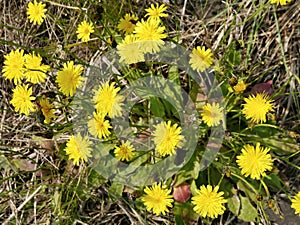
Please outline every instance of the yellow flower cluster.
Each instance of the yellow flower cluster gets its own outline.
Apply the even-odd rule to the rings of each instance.
[[[46,5],[40,2],[38,2],[35,0],[34,1],[33,3],[31,2],[28,3],[27,14],[29,19],[31,23],[41,25],[44,20],[44,19],[46,16],[45,12],[46,14],[47,9],[45,9]]]
[[[155,126],[154,137],[153,141],[156,145],[156,149],[158,153],[162,156],[172,155],[175,154],[175,149],[182,146],[182,142],[184,138],[181,134],[181,127],[177,127],[179,126],[177,124],[171,125],[171,121],[167,121],[169,122],[163,122]]]
[[[295,214],[300,214],[300,192],[298,192],[298,194],[294,196],[292,200],[292,204],[291,207],[295,210]]]
[[[64,95],[69,96],[74,96],[76,89],[81,86],[83,81],[83,77],[81,76],[83,71],[83,67],[80,65],[75,66],[73,61],[69,61],[65,63],[64,62],[63,68],[59,71],[57,73],[56,82],[58,83],[59,89]]]
[[[32,88],[29,88],[28,85],[17,85],[15,89],[13,91],[13,96],[11,101],[9,102],[15,107],[15,111],[18,112],[26,114],[24,115],[29,115],[29,113],[35,111],[34,105],[32,101],[33,100],[35,100],[35,97],[32,97]]]
[[[273,163],[271,157],[272,156],[268,153],[270,150],[270,148],[265,148],[261,147],[259,142],[254,146],[248,144],[243,147],[241,155],[237,156],[237,163],[238,165],[241,169],[241,173],[247,177],[248,176],[249,176],[253,179],[257,179],[258,180],[262,178],[260,177],[266,176],[266,175],[265,171],[269,171],[272,170]]]
[[[39,104],[41,108],[41,110],[45,118],[44,121],[44,123],[49,124],[52,118],[54,119],[56,118],[54,105],[51,103],[50,103],[49,99],[48,99],[44,96],[42,96],[42,98],[39,102]]]
[[[24,54],[24,50],[17,49],[4,56],[5,58],[3,69],[2,71],[5,78],[12,81],[17,85],[21,83],[24,77],[27,81],[33,84],[41,83],[45,82],[45,79],[50,69],[50,66],[42,64],[42,57],[38,54],[36,55],[34,51],[32,54]]]
[[[154,6],[152,3],[151,8],[146,9],[147,14],[144,16],[149,18],[145,19],[147,20],[142,19],[139,22],[138,19],[135,15],[126,14],[124,18],[121,19],[118,25],[119,29],[125,32],[126,35],[122,41],[117,47],[117,52],[120,57],[120,62],[124,62],[126,64],[130,64],[144,61],[144,54],[149,53],[155,53],[159,52],[161,47],[164,43],[163,39],[167,37],[167,33],[164,33],[165,29],[165,26],[161,25],[162,22],[160,18],[169,16],[163,12],[168,8],[163,4]]]
[[[29,83],[25,85],[21,84],[27,82],[34,85],[44,83],[46,82],[47,75],[50,71],[50,66],[42,63],[42,57],[34,52],[26,54],[24,54],[24,50],[16,49],[18,50],[13,50],[8,54],[4,56],[5,59],[2,71],[4,78],[14,83],[16,87],[13,91],[13,96],[11,103],[14,107],[16,112],[23,113],[26,115],[37,110],[33,102],[31,102],[37,98],[31,96],[33,93],[32,87],[29,87]],[[65,63],[62,70],[58,71],[57,74],[56,81],[61,92],[67,96],[73,96],[76,90],[82,83],[83,79],[81,75],[83,70],[83,67],[79,65],[74,67],[74,61],[70,61]],[[39,105],[42,113],[45,118],[44,122],[49,124],[51,119],[56,117],[54,114],[55,108],[53,104],[43,96],[43,98],[35,104]]]
[[[155,183],[150,187],[146,187],[144,190],[145,194],[141,199],[149,212],[153,211],[154,214],[159,215],[162,213],[164,215],[169,211],[168,207],[172,207],[173,200],[173,196],[171,194],[170,196],[171,190],[166,188],[168,187],[165,185]]]
[[[214,188],[210,185],[201,185],[200,190],[196,190],[196,195],[192,197],[192,203],[194,206],[194,211],[203,217],[217,218],[218,216],[223,214],[225,210],[224,204],[228,201],[222,196],[225,192],[218,192],[219,186],[214,187]],[[174,202],[173,196],[170,194],[172,189],[168,189],[166,185],[154,183],[151,187],[146,187],[144,190],[144,194],[141,199],[145,206],[147,211],[152,212],[157,215],[163,214],[164,216],[168,212],[170,207],[173,207],[172,203]]]
[[[213,61],[213,55],[210,49],[207,49],[206,51],[205,47],[202,47],[198,46],[198,47],[193,49],[192,53],[190,55],[190,59],[189,63],[190,63],[192,68],[197,71],[199,72],[203,72],[212,65]]]
[[[39,25],[41,25],[46,17],[46,15],[47,9],[45,9],[46,5],[40,2],[38,2],[35,0],[33,1],[35,2],[30,2],[28,3],[27,12],[27,16],[31,23]],[[86,21],[82,21],[78,26],[76,31],[78,39],[83,40],[81,41],[86,42],[90,40],[90,34],[94,33],[94,25],[90,22]]]
[[[214,126],[218,126],[222,120],[223,118],[223,108],[218,104],[220,103],[211,103],[213,104],[207,103],[203,108],[203,110],[201,114],[202,118],[204,122],[205,123],[210,127]]]
[[[239,80],[237,84],[232,87],[230,87],[228,88],[229,92],[234,92],[236,94],[242,94],[246,89],[248,85],[249,84],[246,84],[243,80]]]
[[[71,137],[68,141],[64,150],[65,150],[67,155],[68,155],[70,160],[74,159],[73,160],[73,164],[79,166],[79,164],[80,160],[87,163],[88,157],[91,157],[91,151],[92,153],[91,144],[93,144],[89,140],[87,136],[82,137],[81,134],[77,134],[76,136],[71,136]]]
[[[218,216],[223,214],[225,210],[225,206],[223,204],[227,202],[227,200],[222,196],[225,192],[218,192],[219,188],[219,186],[215,186],[214,188],[210,185],[205,186],[205,185],[200,186],[200,190],[196,190],[197,196],[196,194],[193,198],[192,196],[192,202],[195,206],[194,207],[194,211],[201,215],[203,217],[217,218]]]
[[[90,40],[90,34],[93,33],[94,33],[94,27],[92,23],[90,22],[85,21],[81,22],[78,26],[77,31],[76,31],[78,39],[80,39],[84,42],[86,42]]]
[[[122,143],[119,147],[115,147],[114,153],[116,157],[119,161],[129,161],[133,159],[135,149],[129,141],[124,142],[123,140]]]
[[[246,104],[243,104],[243,107],[242,112],[245,116],[247,120],[248,118],[251,122],[255,123],[266,122],[266,116],[268,112],[272,112],[274,110],[274,106],[273,101],[269,99],[269,96],[263,93],[257,93],[259,94],[249,96],[249,97],[245,99]]]
[[[28,116],[30,112],[36,111],[36,108],[33,102],[36,98],[32,96],[32,87],[29,87],[29,84],[24,85],[24,78],[26,78],[26,81],[32,84],[42,83],[45,82],[47,74],[50,70],[50,66],[42,64],[42,58],[38,53],[36,56],[35,52],[27,54],[24,54],[24,50],[13,50],[8,54],[3,57],[5,58],[4,65],[2,71],[4,78],[13,82],[16,86],[13,90],[13,94],[12,99],[10,102],[14,107],[16,112],[22,113]]]
[[[282,5],[286,5],[288,1],[289,2],[293,1],[291,0],[271,0],[269,1],[273,4],[275,4],[280,5],[278,4]]]
[[[16,112],[27,115],[40,109],[44,119],[43,123],[48,124],[57,117],[55,105],[45,95],[39,96],[34,95],[34,85],[40,85],[49,81],[47,75],[56,74],[55,79],[59,92],[68,98],[74,96],[77,89],[83,85],[84,79],[83,75],[84,67],[71,60],[65,61],[60,69],[52,74],[50,66],[43,63],[42,53],[32,52],[25,55],[24,50],[17,49],[4,56],[4,63],[2,71],[3,77],[13,83],[15,87],[12,91],[12,98],[10,102]],[[167,12],[168,8],[165,4],[152,4],[149,8],[145,9],[146,13],[144,18],[139,19],[136,15],[127,13],[119,22],[117,27],[122,33],[122,39],[117,46],[117,53],[119,57],[119,62],[129,65],[144,62],[147,55],[159,52],[164,44],[164,39],[168,37],[163,21],[168,16]],[[99,139],[109,139],[112,135],[110,119],[121,116],[125,100],[115,82],[107,81],[100,83],[98,88],[94,90],[93,103],[93,114],[88,117],[87,125],[89,134]],[[242,177],[263,182],[263,178],[274,168],[271,149],[263,146],[259,141],[252,144],[243,144],[233,163],[241,175],[236,175]],[[237,97],[243,103],[238,105],[240,118],[244,118],[252,124],[266,123],[268,113],[273,112],[275,105],[270,96],[265,93],[248,94],[244,93],[249,85],[242,79],[227,89],[237,95],[230,94],[230,97]],[[201,185],[199,189],[195,188],[191,199],[191,203],[195,212],[202,217],[216,218],[226,211],[225,205],[228,200],[224,198],[224,192],[219,190],[221,186]],[[153,152],[157,153],[161,158],[176,154],[176,150],[183,147],[185,138],[182,134],[182,128],[176,123],[169,121],[164,121],[154,126],[152,138],[155,146]],[[174,199],[171,193],[172,189],[161,183],[155,183],[151,186],[143,188],[144,193],[141,199],[147,211],[151,212],[157,215],[165,215],[173,206]],[[92,155],[92,142],[87,135],[77,134],[71,136],[67,142],[64,151],[75,167],[87,162]],[[189,55],[189,68],[202,74],[214,64],[213,50],[203,46],[196,46]],[[219,126],[225,120],[224,109],[217,101],[204,104],[200,111],[202,121],[209,127]],[[113,153],[117,160],[129,163],[133,161],[137,154],[134,144],[127,140],[121,141],[114,146]],[[47,17],[46,5],[36,0],[27,4],[27,17],[32,25],[41,25]],[[95,31],[95,23],[85,20],[78,24],[74,37],[83,42],[91,41],[91,36]],[[291,200],[291,205],[296,214],[300,214],[300,191]],[[285,5],[292,0],[270,0],[270,4]]]

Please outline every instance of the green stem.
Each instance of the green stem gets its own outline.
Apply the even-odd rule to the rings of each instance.
[[[258,195],[258,193],[256,189],[247,181],[242,177],[232,172],[231,175],[232,175],[238,178],[250,187],[251,190],[257,195]]]
[[[266,192],[268,199],[270,196],[270,194],[267,186],[263,180],[264,179],[261,179],[261,183],[263,186]]]

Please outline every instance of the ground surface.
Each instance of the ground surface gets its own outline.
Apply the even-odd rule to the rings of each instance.
[[[58,146],[52,146],[53,142],[46,143],[45,138],[51,140],[57,130],[49,130],[47,126],[40,125],[42,119],[39,115],[28,117],[15,113],[10,101],[14,84],[1,77],[4,55],[17,48],[23,48],[27,51],[38,50],[43,56],[46,63],[57,69],[61,60],[78,58],[88,65],[96,53],[106,52],[108,43],[119,38],[117,32],[113,32],[119,20],[125,13],[134,12],[138,15],[144,15],[144,10],[151,4],[147,1],[112,1],[71,1],[65,0],[46,2],[50,14],[41,26],[32,26],[26,17],[27,0],[2,0],[0,4],[0,164],[0,223],[17,224],[174,224],[173,215],[155,216],[146,212],[141,212],[141,207],[135,205],[136,195],[140,197],[140,192],[125,191],[121,196],[116,195],[118,187],[111,188],[110,183],[105,183],[96,173],[93,180],[86,179],[94,172],[87,169],[73,167],[65,160],[61,160],[50,151],[61,151]],[[213,50],[215,59],[220,61],[229,48],[233,46],[242,54],[242,63],[231,68],[230,76],[224,70],[224,83],[232,77],[248,76],[247,81],[253,85],[272,80],[273,88],[278,94],[275,116],[277,125],[293,137],[298,146],[300,142],[299,98],[300,87],[299,83],[300,65],[300,0],[294,0],[286,6],[268,7],[260,8],[260,1],[245,0],[241,1],[163,1],[168,7],[169,16],[165,24],[169,32],[169,37],[190,50],[197,45],[205,45]],[[98,36],[88,44],[69,46],[76,43],[75,26],[82,14],[79,6],[86,8],[93,15],[98,27]],[[300,191],[300,171],[290,164],[300,165],[299,153],[287,161],[278,159],[276,162],[280,171],[278,172],[286,183],[295,192]],[[284,193],[273,192],[276,197],[282,219],[269,210],[270,220],[269,224],[295,225],[300,224],[300,217],[294,214]],[[35,89],[49,96],[56,96],[50,90],[54,89],[53,77]],[[231,215],[212,222],[214,224],[246,224]],[[66,140],[66,135],[62,134],[59,141]],[[29,197],[35,191],[40,194]],[[199,220],[198,224],[204,224]]]

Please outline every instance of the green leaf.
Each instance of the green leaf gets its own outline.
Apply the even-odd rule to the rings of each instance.
[[[184,182],[192,179],[194,180],[198,179],[199,173],[199,172],[202,169],[199,161],[196,156],[196,154],[193,154],[191,158],[189,160],[184,166],[177,174],[176,179],[176,183],[173,185],[176,186]]]
[[[142,164],[143,164],[148,161],[149,157],[149,155],[147,154],[142,154],[138,156],[131,162],[130,161],[130,165],[138,166]]]
[[[241,208],[240,213],[238,217],[240,219],[247,222],[254,222],[258,215],[256,208],[252,205],[249,199],[250,198],[244,197],[240,195],[241,204]]]
[[[103,177],[97,172],[95,170],[91,170],[89,175],[88,178],[89,185],[91,185],[93,187],[98,187],[102,184],[104,184],[107,180]]]
[[[191,183],[190,189],[192,196],[198,195],[197,194],[196,189],[197,191],[197,186],[195,181],[194,179]]]
[[[0,155],[0,168],[2,168],[6,171],[8,171],[11,167],[10,163],[9,162],[5,156],[4,155]]]
[[[264,180],[267,186],[271,186],[271,187],[273,186],[274,188],[274,186],[280,189],[281,190],[283,189],[282,184],[283,183],[278,175],[274,174],[271,174],[266,177],[267,179]]]
[[[183,218],[179,215],[175,215],[175,224],[178,225],[185,225]]]
[[[268,138],[262,138],[261,141],[264,145],[269,147],[273,150],[280,154],[293,153],[299,150],[299,146],[296,141],[295,139],[288,137],[272,136]]]
[[[193,207],[194,207],[192,203],[188,202],[184,203],[179,203],[175,202],[173,211],[175,215],[175,218],[176,224],[189,224],[195,220],[200,216],[194,212]]]
[[[168,79],[178,84],[180,84],[179,79],[178,67],[176,66],[170,66],[168,75]]]
[[[228,49],[227,56],[227,60],[228,62],[232,67],[240,65],[241,61],[241,55],[240,51],[236,50],[235,51],[235,46],[234,42],[232,42],[229,47]]]
[[[241,203],[239,197],[237,195],[233,195],[232,197],[228,199],[228,203],[227,204],[228,208],[233,214],[237,216],[239,215],[240,207]]]
[[[249,181],[248,180],[249,184],[253,187],[251,188],[245,183],[240,180],[237,182],[237,186],[239,190],[244,192],[247,197],[253,201],[256,201],[257,200],[257,196],[252,189],[253,188],[258,191],[259,189],[259,185],[253,181]]]
[[[123,191],[124,189],[124,185],[116,183],[117,182],[113,182],[111,186],[110,185],[109,190],[113,192],[114,194],[118,196],[122,196]]]
[[[268,138],[272,136],[277,134],[279,131],[276,127],[272,126],[262,125],[258,125],[260,126],[255,126],[252,131],[260,137],[263,138]]]
[[[165,110],[164,105],[160,100],[159,98],[155,97],[151,97],[149,98],[150,104],[150,109],[154,116],[162,118],[165,116]]]

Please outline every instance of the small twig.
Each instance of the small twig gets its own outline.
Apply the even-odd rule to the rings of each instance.
[[[62,5],[62,4],[47,0],[44,1],[52,5],[58,6],[69,9],[80,10],[87,11],[87,8],[79,7],[70,6]]]
[[[183,20],[183,16],[184,18],[186,8],[187,0],[185,0],[184,3],[181,15],[180,24],[181,33],[183,33],[184,30],[183,23],[184,25]]]

